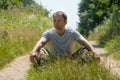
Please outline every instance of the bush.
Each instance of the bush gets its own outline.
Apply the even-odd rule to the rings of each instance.
[[[111,14],[111,18],[104,21],[104,23],[100,25],[96,28],[95,28],[93,32],[90,32],[89,40],[90,39],[94,39],[98,41],[102,46],[106,46],[105,45],[109,40],[114,39],[114,37],[118,35],[119,37],[120,33],[120,22],[119,24],[120,20],[120,11],[116,11],[112,16]]]
[[[93,39],[99,42],[101,46],[107,48],[109,53],[113,56],[115,56],[113,57],[119,59],[120,58],[119,54],[120,50],[119,47],[120,49],[120,11],[116,11],[116,12],[113,13],[115,14],[112,14],[110,19],[107,19],[104,23],[100,25],[95,29],[94,30],[94,31],[90,33],[89,39]]]

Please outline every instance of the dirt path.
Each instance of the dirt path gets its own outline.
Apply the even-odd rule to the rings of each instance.
[[[26,73],[27,75],[26,71],[30,68],[29,55],[25,55],[25,56],[20,57],[15,60],[5,67],[4,69],[0,70],[0,80],[26,80]],[[110,70],[110,72],[116,75],[120,76],[120,62],[116,61],[110,57],[109,58],[106,54],[107,52],[103,49],[99,47],[95,41],[90,41],[90,45],[91,44],[95,47],[96,53],[97,51],[99,56],[100,54],[101,58],[101,64],[105,66],[106,68]]]
[[[114,74],[118,76],[119,78],[120,76],[120,61],[115,60],[111,57],[108,56],[106,51],[102,48],[101,49],[95,41],[90,41],[90,45],[91,44],[94,46],[97,53],[97,54],[101,56],[101,64],[107,68],[110,72],[112,74]]]
[[[0,80],[27,80],[25,79],[26,73],[26,72],[29,68],[30,67],[29,56],[27,55],[20,57],[16,59],[8,65],[3,69],[0,71]]]

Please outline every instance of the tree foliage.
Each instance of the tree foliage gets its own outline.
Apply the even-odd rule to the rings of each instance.
[[[0,0],[0,11],[2,9],[6,9],[15,7],[19,7],[18,8],[22,6],[27,6],[28,5],[35,4],[35,1],[33,0]]]
[[[35,1],[33,0],[21,0],[21,1],[23,4],[25,6],[33,4],[35,4]]]
[[[102,22],[103,22],[105,18],[109,18],[110,14],[114,12],[115,11],[120,9],[120,0],[81,0],[81,2],[79,4],[79,9],[78,14],[79,12],[78,16],[79,14],[80,22],[78,23],[79,27],[78,25],[78,30],[83,34],[87,36],[89,35],[89,31],[94,29],[96,26],[97,25],[98,25]]]

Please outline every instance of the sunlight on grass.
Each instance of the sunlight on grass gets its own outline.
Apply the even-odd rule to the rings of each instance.
[[[81,64],[82,63],[78,60],[72,60],[69,58],[57,58],[56,60],[55,58],[53,62],[53,60],[49,60],[49,62],[48,63],[41,66],[37,65],[38,64],[31,65],[31,69],[28,71],[28,75],[27,80],[118,80],[118,78],[108,73],[110,72],[107,70],[102,66],[98,63],[94,62],[83,64],[85,65]]]
[[[40,38],[40,37],[43,32],[44,31],[49,28],[52,27],[52,19],[46,16],[48,15],[44,14],[46,13],[42,7],[38,7],[34,9],[34,11],[30,11],[33,10],[31,7],[28,6],[23,9],[19,9],[17,8],[10,10],[0,10],[0,61],[0,68],[2,68],[8,63],[15,59],[17,57],[26,54],[30,51],[31,51],[35,44]]]
[[[120,60],[120,54],[119,56],[120,52],[120,36],[116,36],[114,39],[110,40],[109,41],[106,45],[105,47],[108,51],[109,54],[114,57],[114,59]]]
[[[23,55],[27,53],[31,50],[32,50],[33,47],[36,42],[39,38],[41,33],[38,31],[36,31],[40,29],[37,29],[37,28],[33,30],[28,28],[22,28],[22,27],[18,29],[17,28],[13,30],[5,30],[1,31],[0,42],[0,61],[1,59],[0,64],[0,68],[1,68],[6,64],[10,62],[17,57],[21,55]],[[35,35],[38,34],[40,35]]]

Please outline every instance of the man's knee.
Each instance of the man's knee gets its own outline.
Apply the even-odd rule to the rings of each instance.
[[[39,55],[33,56],[31,51],[30,56],[29,58],[32,63],[34,63],[36,60],[37,62],[44,58],[46,58],[49,54],[48,50],[47,50],[43,48],[41,48],[38,54]]]
[[[75,52],[71,55],[74,57],[75,56],[79,56],[83,54],[86,54],[87,50],[86,48],[82,47],[80,48]]]
[[[43,64],[47,61],[49,54],[48,50],[43,48],[41,48],[41,49],[38,56],[37,56],[36,60],[39,65],[42,64]]]

